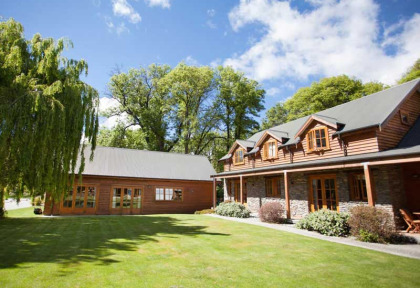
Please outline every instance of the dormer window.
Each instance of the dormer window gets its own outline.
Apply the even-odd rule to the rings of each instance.
[[[307,142],[308,150],[309,152],[313,151],[324,150],[329,149],[328,131],[328,127],[321,127],[310,130],[307,135]]]
[[[277,140],[269,140],[271,141],[267,141],[264,145],[263,152],[263,158],[266,159],[272,159],[277,158],[278,154],[278,149]]]
[[[236,150],[234,156],[234,164],[237,165],[244,164],[244,149],[239,148],[239,149]]]
[[[401,123],[406,125],[410,125],[409,122],[409,113],[407,111],[401,110],[400,109],[400,113]]]

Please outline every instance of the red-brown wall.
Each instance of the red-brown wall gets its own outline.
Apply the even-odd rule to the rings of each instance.
[[[90,185],[96,187],[97,194],[96,208],[92,211],[79,212],[69,211],[65,211],[61,208],[62,203],[54,203],[54,207],[53,214],[95,214],[99,215],[116,214],[123,214],[122,210],[111,209],[111,196],[113,187],[123,187],[142,188],[142,209],[140,214],[182,213],[192,213],[198,210],[207,209],[212,206],[212,181],[197,181],[175,180],[153,179],[126,178],[114,177],[82,176],[82,185]],[[155,201],[155,187],[163,187],[182,188],[183,192],[182,201]],[[45,204],[44,214],[51,215],[51,201],[47,200]],[[47,193],[47,199],[49,198]]]

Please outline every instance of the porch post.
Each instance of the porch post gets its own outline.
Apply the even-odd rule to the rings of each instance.
[[[216,207],[216,178],[213,178],[213,209],[217,208]]]
[[[368,163],[364,163],[364,173],[366,185],[367,195],[368,201],[368,205],[371,206],[375,206],[375,203],[373,195],[373,189],[371,175],[371,171],[369,165],[368,167]]]
[[[287,219],[289,219],[291,218],[290,207],[289,190],[289,184],[287,171],[284,171],[284,179],[285,195],[286,211],[287,215]]]
[[[240,177],[240,203],[242,204],[244,203],[243,198],[243,178],[241,174]]]

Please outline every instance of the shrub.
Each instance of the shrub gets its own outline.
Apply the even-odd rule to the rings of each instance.
[[[206,209],[199,211],[195,211],[194,215],[195,214],[213,214],[216,212],[212,209]]]
[[[262,222],[275,223],[280,223],[284,222],[284,216],[283,218],[284,211],[283,207],[280,203],[276,202],[270,202],[263,204],[259,211],[259,217]]]
[[[296,227],[300,229],[305,229],[311,231],[316,231],[324,235],[331,236],[347,236],[349,233],[349,226],[347,222],[349,217],[348,213],[339,213],[335,211],[327,210],[320,210],[309,214],[304,218],[297,223]]]
[[[350,211],[351,215],[348,222],[351,229],[351,234],[361,241],[382,243],[391,242],[392,238],[395,233],[393,222],[391,215],[386,211],[382,209],[374,207],[368,206],[355,206]]]
[[[42,198],[40,196],[36,196],[34,199],[32,204],[34,205],[32,206],[41,206],[43,202],[42,203]]]
[[[247,218],[250,216],[250,212],[244,205],[234,202],[223,202],[218,205],[215,210],[215,213],[219,215],[224,216],[242,218]]]

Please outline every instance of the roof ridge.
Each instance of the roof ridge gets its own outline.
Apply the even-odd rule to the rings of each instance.
[[[116,149],[121,150],[130,150],[132,151],[143,152],[158,153],[175,155],[180,156],[187,156],[202,157],[206,157],[207,159],[207,156],[203,155],[183,154],[185,153],[172,152],[156,151],[151,150],[139,149],[129,148],[125,148],[105,146],[101,146],[97,145],[96,148]]]

